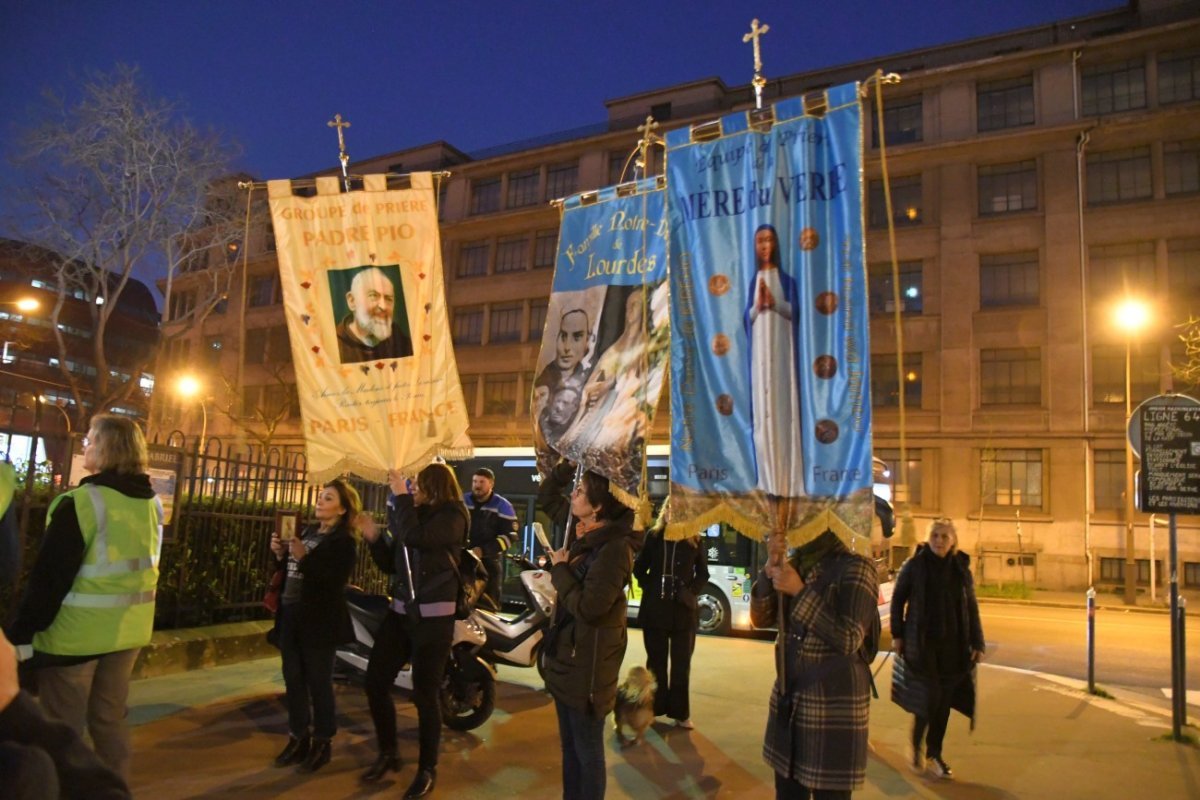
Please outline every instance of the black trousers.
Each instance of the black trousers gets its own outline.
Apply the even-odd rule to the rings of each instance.
[[[503,566],[501,557],[486,557],[481,560],[485,567],[488,573],[486,592],[490,598],[494,601],[497,609],[502,608],[502,596],[501,598],[502,586]]]
[[[299,739],[310,734],[316,738],[332,739],[336,731],[335,704],[332,677],[336,649],[334,645],[314,646],[306,642],[297,622],[299,608],[296,603],[281,607],[279,642],[282,658],[282,669],[285,685],[289,732]]]
[[[784,777],[775,772],[776,800],[849,800],[852,791],[846,790],[815,790],[804,786],[794,779]]]
[[[953,642],[937,641],[928,642],[926,655],[923,660],[930,691],[928,717],[915,716],[912,735],[914,748],[919,751],[923,734],[925,739],[925,752],[928,758],[941,757],[944,738],[948,725],[953,697],[960,683],[969,676],[964,669],[963,648]]]
[[[694,628],[675,630],[643,627],[644,643],[647,655],[647,666],[653,675],[657,684],[654,705],[655,716],[666,715],[677,720],[684,720],[690,717],[689,689],[691,660],[695,645],[696,633]]]
[[[419,751],[419,769],[432,769],[437,767],[442,721],[439,695],[452,642],[455,620],[452,616],[415,620],[389,610],[377,634],[367,668],[365,687],[380,754],[394,753],[397,747],[396,714],[391,692],[393,683],[401,668],[412,660],[413,700],[418,713]]]

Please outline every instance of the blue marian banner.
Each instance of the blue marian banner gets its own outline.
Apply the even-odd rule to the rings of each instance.
[[[645,447],[666,374],[668,349],[667,230],[661,181],[656,178],[571,196],[564,203],[555,273],[530,402],[539,467],[544,475],[561,455],[609,478],[614,495],[633,508],[646,499],[644,481]]]
[[[784,530],[794,546],[831,529],[849,543],[870,535],[872,479],[868,320],[862,217],[861,116],[856,84],[847,84],[813,97],[786,100],[774,106],[774,124],[752,124],[745,111],[706,125],[667,133],[673,335],[671,343],[671,538],[689,534],[720,520],[753,537]]]

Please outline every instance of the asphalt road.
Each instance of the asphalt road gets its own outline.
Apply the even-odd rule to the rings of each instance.
[[[1083,680],[1087,678],[1087,619],[1085,610],[980,602],[981,616],[988,648],[988,663],[1050,673]],[[1168,614],[1100,609],[1096,611],[1095,679],[1098,684],[1153,691],[1161,696],[1160,690],[1170,686],[1170,634]],[[1200,660],[1195,655],[1200,647],[1200,618],[1189,616],[1186,628],[1188,659],[1187,687],[1192,691],[1200,690]]]

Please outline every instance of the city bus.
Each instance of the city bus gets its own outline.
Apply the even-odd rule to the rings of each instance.
[[[766,560],[766,543],[743,536],[726,523],[715,523],[701,533],[708,557],[709,582],[698,597],[700,616],[699,632],[703,634],[727,634],[733,631],[754,630],[750,620],[750,585]],[[474,457],[453,463],[462,486],[469,487],[473,472],[484,466],[496,474],[495,492],[512,502],[518,518],[521,550],[535,561],[541,549],[533,533],[533,522],[541,522],[547,533],[553,530],[552,521],[538,511],[536,500],[540,481],[533,448],[476,448]],[[669,493],[669,445],[650,445],[647,456],[648,489],[656,511]],[[877,524],[890,525],[890,488],[887,483],[887,467],[881,460],[874,459]],[[516,567],[506,560],[502,594],[505,602],[521,601]],[[640,602],[641,590],[635,579],[629,590],[629,614],[634,618]],[[884,590],[881,600],[891,592]]]

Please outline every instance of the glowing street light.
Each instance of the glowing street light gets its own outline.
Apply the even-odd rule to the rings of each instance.
[[[202,412],[202,427],[197,449],[203,452],[207,430],[207,410],[205,400],[202,396],[203,384],[195,375],[186,374],[179,377],[176,382],[175,387],[177,394],[186,399],[198,398]]]
[[[1132,411],[1131,396],[1131,346],[1133,338],[1149,325],[1151,311],[1149,305],[1138,298],[1126,297],[1115,307],[1113,319],[1116,325],[1125,335],[1125,390],[1125,422],[1128,429]],[[1127,441],[1125,446],[1126,470],[1124,515],[1125,527],[1124,600],[1128,606],[1136,603],[1136,567],[1134,547],[1134,477],[1132,445]]]
[[[24,297],[17,300],[14,304],[18,310],[24,313],[30,313],[37,310],[40,306],[40,302],[36,298],[30,297]]]

